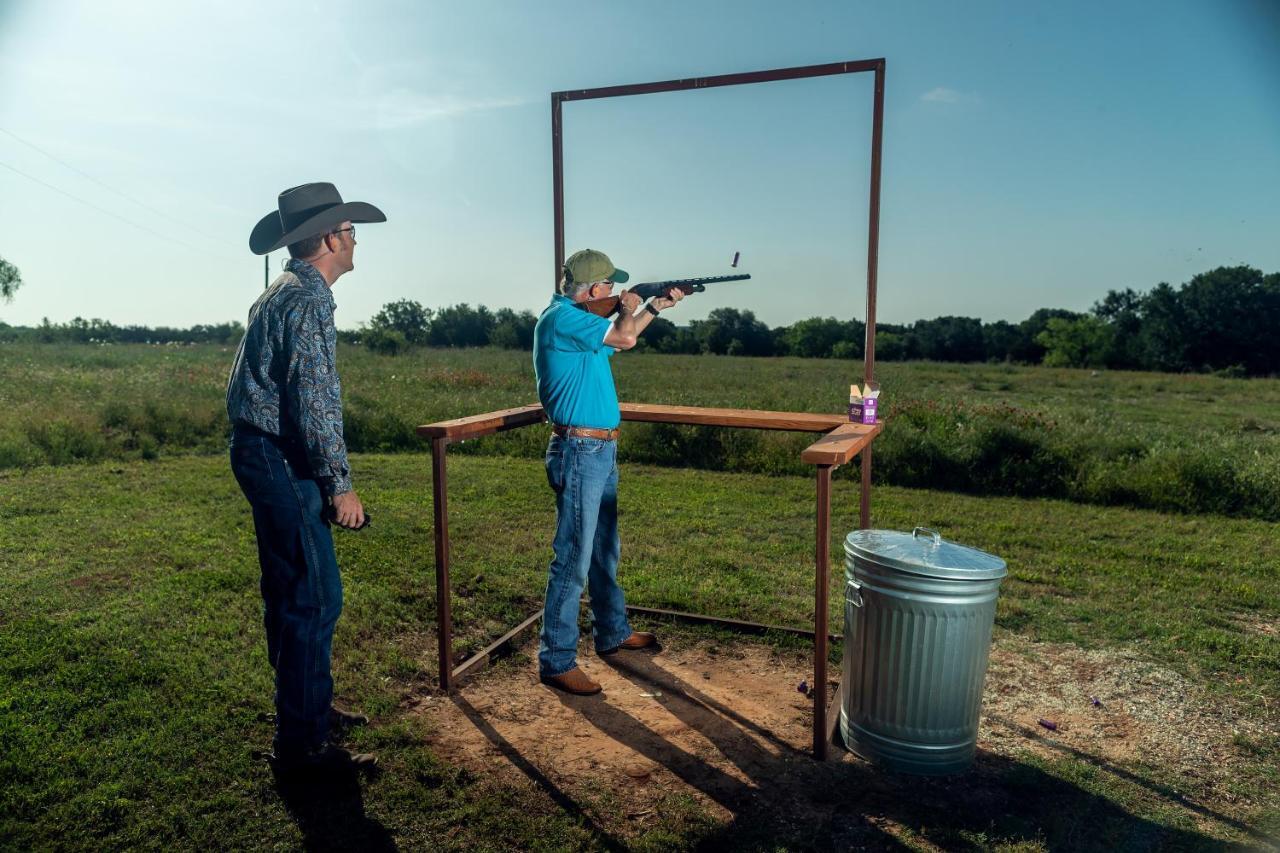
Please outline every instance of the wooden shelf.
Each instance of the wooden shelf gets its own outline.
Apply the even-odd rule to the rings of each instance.
[[[826,433],[802,453],[802,460],[807,463],[821,465],[842,465],[850,461],[878,435],[883,425],[850,424],[844,415],[629,403],[622,403],[620,408],[623,421],[807,432]],[[545,412],[539,404],[532,404],[420,426],[415,431],[424,438],[460,441],[546,422]]]
[[[720,408],[624,403],[620,405],[623,421],[651,422],[807,432],[826,432],[848,422],[846,415],[837,415]]]
[[[447,438],[453,440],[465,440],[543,422],[546,418],[541,405],[534,404],[507,409],[420,426],[416,428],[417,435],[427,438]]]
[[[801,453],[802,462],[819,465],[843,465],[850,461],[869,445],[872,441],[883,429],[883,421],[872,425],[857,424],[846,422],[816,441]]]

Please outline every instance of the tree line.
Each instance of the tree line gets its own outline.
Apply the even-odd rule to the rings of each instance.
[[[878,360],[991,361],[1071,367],[1182,371],[1219,371],[1232,375],[1250,376],[1280,374],[1280,338],[1273,330],[1280,327],[1280,273],[1263,274],[1260,270],[1243,265],[1210,269],[1176,288],[1163,282],[1143,294],[1132,289],[1111,290],[1087,312],[1042,308],[1017,324],[1003,320],[987,323],[972,317],[948,316],[902,324],[877,324],[876,355]],[[703,319],[679,326],[662,317],[654,319],[637,349],[666,353],[859,359],[864,355],[865,327],[861,320],[813,317],[782,327],[770,327],[746,309],[718,308]],[[392,356],[411,347],[498,347],[531,350],[536,316],[531,312],[460,304],[434,310],[409,299],[389,303],[358,329],[338,331],[340,340]],[[244,332],[240,322],[196,326],[186,329],[116,326],[106,321],[77,318],[63,325],[46,320],[36,327],[0,326],[0,340],[57,342],[236,343]]]
[[[1087,312],[1044,308],[1018,323],[1003,320],[987,323],[973,317],[947,316],[904,324],[877,324],[876,357],[881,360],[990,361],[1069,367],[1128,369],[1177,372],[1215,371],[1248,376],[1280,374],[1280,300],[1280,273],[1263,274],[1259,269],[1243,266],[1220,267],[1198,275],[1177,288],[1163,282],[1143,294],[1131,289],[1111,290]],[[866,326],[859,319],[811,318],[772,329],[746,309],[718,308],[705,319],[678,326],[665,318],[655,318],[637,348],[666,353],[829,358],[863,358]],[[392,355],[409,346],[496,346],[530,350],[536,317],[531,313],[458,305],[435,311],[409,300],[387,304],[364,329],[342,333],[346,339]]]

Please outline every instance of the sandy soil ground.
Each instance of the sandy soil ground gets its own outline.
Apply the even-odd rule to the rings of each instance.
[[[1203,833],[1219,837],[1243,829],[1229,783],[1241,753],[1231,747],[1234,736],[1262,734],[1263,726],[1210,701],[1178,675],[1130,653],[1031,643],[1014,638],[998,642],[991,652],[975,768],[960,776],[927,780],[884,773],[842,750],[823,766],[810,758],[813,701],[797,687],[813,677],[808,655],[747,641],[730,645],[680,639],[657,654],[627,653],[598,659],[584,643],[578,660],[605,691],[594,697],[570,697],[538,684],[535,664],[524,656],[480,675],[451,696],[426,695],[413,698],[417,710],[431,718],[434,750],[481,775],[540,786],[563,806],[575,808],[607,835],[625,838],[655,819],[672,794],[688,794],[726,828],[758,820],[762,809],[772,812],[770,834],[794,831],[793,837],[859,846],[877,838],[887,841],[936,812],[957,827],[999,828],[1001,814],[1011,818],[1004,828],[1017,836],[1018,787],[1010,781],[1010,769],[1025,764],[1026,753],[1078,759],[1186,810]],[[1186,785],[1156,784],[1144,769],[1173,768]],[[957,816],[953,809],[973,811],[972,817]]]

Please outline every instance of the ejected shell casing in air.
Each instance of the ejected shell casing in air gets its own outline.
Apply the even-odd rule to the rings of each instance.
[[[731,265],[731,267],[735,268],[737,267],[740,255],[741,252],[735,251]]]

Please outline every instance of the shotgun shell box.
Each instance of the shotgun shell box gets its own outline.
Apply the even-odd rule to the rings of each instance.
[[[877,422],[879,387],[877,383],[869,382],[861,391],[856,384],[850,386],[849,411],[849,419],[851,423],[873,424]]]
[[[878,400],[880,393],[880,388],[878,383],[868,381],[864,387],[863,392],[862,424],[875,424],[877,421],[878,407]]]
[[[878,400],[876,397],[864,397],[863,402],[861,423],[866,424],[875,424],[877,420]]]
[[[863,399],[859,386],[855,384],[850,386],[849,403],[848,413],[850,423],[861,423],[863,416]]]

